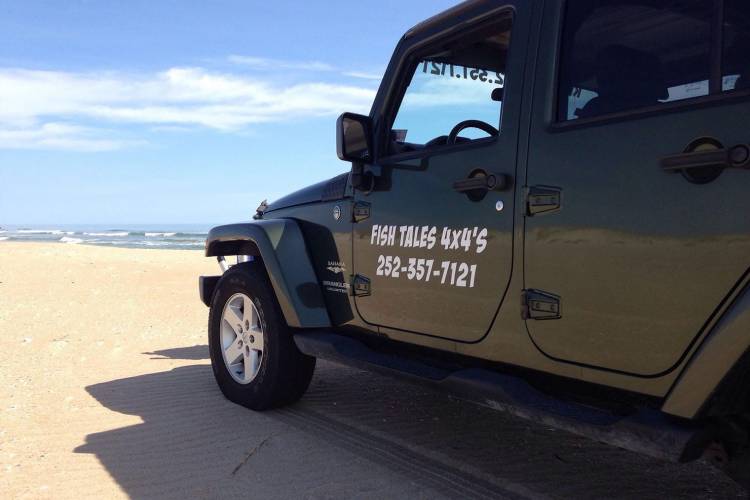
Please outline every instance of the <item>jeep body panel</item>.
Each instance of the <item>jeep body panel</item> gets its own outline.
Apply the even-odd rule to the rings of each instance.
[[[370,192],[359,190],[354,192],[354,203],[367,204],[370,216],[355,223],[353,236],[354,272],[370,281],[371,293],[358,295],[355,299],[358,314],[370,325],[422,336],[433,336],[464,343],[478,343],[485,338],[505,297],[513,268],[514,191],[519,188],[515,182],[524,71],[527,59],[526,37],[531,25],[532,4],[525,2],[507,1],[464,6],[462,30],[457,33],[455,21],[445,24],[437,18],[412,31],[399,44],[392,59],[397,61],[391,93],[375,113],[386,117],[404,89],[413,67],[438,40],[476,32],[490,25],[510,31],[510,48],[503,64],[505,94],[510,96],[503,101],[501,131],[497,137],[435,149],[428,153],[420,151],[394,155],[380,155],[373,164],[365,167],[387,185]],[[455,184],[468,179],[477,171],[492,173],[503,179],[504,186],[478,199],[456,190]],[[376,127],[376,134],[387,135]],[[487,100],[492,87],[487,85]]]
[[[507,365],[526,367],[530,369],[652,396],[665,396],[678,373],[673,372],[657,378],[643,378],[555,361],[538,350],[530,340],[521,317],[520,299],[523,288],[523,245],[513,244],[513,269],[508,286],[507,298],[502,304],[488,334],[478,342],[460,342],[448,338],[426,335],[417,335],[411,332],[385,326],[366,325],[374,331],[391,339]],[[523,188],[526,184],[526,171],[524,167],[528,152],[528,130],[530,126],[532,105],[534,95],[535,55],[542,49],[538,35],[542,18],[542,3],[530,2],[528,33],[516,32],[514,42],[520,38],[529,38],[524,50],[527,60],[523,69],[523,86],[515,91],[521,93],[519,118],[515,125],[519,130],[517,177],[512,190],[503,194],[506,203],[508,194],[513,193],[509,203],[516,209],[500,213],[512,220],[512,238],[514,242],[523,242],[524,233],[526,192]],[[435,22],[423,23],[410,32],[405,39],[411,44],[418,45],[457,24],[465,25],[473,19],[483,19],[491,13],[496,14],[507,4],[502,1],[481,1],[464,4],[458,19],[450,20],[437,15]],[[374,124],[384,124],[389,93],[395,86],[394,80],[399,78],[398,71],[403,65],[402,58],[406,41],[402,40],[394,53],[370,114]],[[494,206],[485,206],[496,216]],[[449,192],[450,196],[460,197],[457,193]],[[511,52],[518,46],[511,44]],[[369,240],[371,235],[362,233]],[[299,211],[297,217],[305,217]]]
[[[313,268],[305,251],[306,243],[297,223],[288,219],[273,219],[219,226],[214,228],[208,233],[205,256],[240,255],[258,256],[262,259],[282,311],[289,326],[313,328],[330,326],[330,321]]]
[[[694,138],[716,136],[726,145],[747,143],[746,117],[750,115],[749,92],[706,96],[608,116],[560,123],[556,115],[565,2],[478,0],[464,3],[414,27],[398,43],[369,113],[373,140],[371,155],[356,166],[377,180],[372,189],[354,188],[348,173],[300,190],[267,205],[257,222],[218,227],[210,235],[206,255],[261,255],[290,326],[329,329],[336,334],[367,333],[375,338],[464,356],[485,367],[518,368],[652,397],[665,413],[690,419],[698,418],[723,380],[750,345],[750,300],[744,292],[750,260],[750,199],[744,194],[750,172],[729,168],[712,182],[697,184],[660,168],[661,159],[682,152]],[[446,37],[454,37],[512,11],[513,23],[500,134],[497,138],[394,157],[386,154],[391,122],[416,53]],[[411,257],[479,265],[476,287],[446,287],[383,276],[386,257],[400,257],[399,273],[407,272]],[[487,254],[467,251],[415,248],[404,249],[391,242],[410,231],[420,236],[434,226],[439,242],[442,228],[487,230]],[[475,201],[452,188],[475,167],[509,176],[510,185]],[[559,298],[558,318],[528,319],[528,291],[543,292]],[[535,190],[558,200],[555,209],[529,215],[529,199]]]
[[[561,187],[562,209],[553,213],[525,218],[524,288],[540,289],[560,295],[565,313],[557,321],[527,321],[528,334],[540,350],[556,360],[654,378],[675,369],[743,274],[750,268],[750,218],[742,216],[750,210],[747,188],[748,174],[741,169],[726,169],[715,180],[702,184],[690,182],[678,173],[665,172],[659,163],[664,157],[683,152],[696,138],[718,138],[726,147],[747,142],[748,101],[728,98],[698,105],[687,100],[671,102],[670,107],[639,110],[606,117],[560,122],[556,116],[563,5],[548,5],[540,34],[526,184],[530,186],[543,184]]]
[[[665,400],[662,411],[685,418],[694,418],[713,409],[709,406],[716,395],[734,399],[728,403],[732,410],[747,411],[740,406],[747,401],[748,391],[747,380],[743,383],[739,380],[729,380],[729,376],[733,369],[744,370],[745,374],[748,367],[739,365],[750,350],[750,289],[745,278],[745,287],[713,328],[711,332],[696,351]],[[727,387],[725,383],[739,383],[741,387]]]
[[[286,208],[315,203],[339,200],[349,195],[350,187],[348,181],[349,173],[345,173],[329,179],[307,186],[273,201],[265,208],[264,213],[267,213]]]

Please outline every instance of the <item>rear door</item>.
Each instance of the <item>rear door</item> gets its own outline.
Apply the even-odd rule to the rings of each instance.
[[[356,308],[363,319],[370,324],[466,342],[479,341],[487,332],[506,292],[512,265],[514,195],[519,115],[529,9],[525,2],[510,2],[490,16],[484,15],[478,23],[468,23],[457,37],[455,28],[417,48],[395,79],[405,83],[390,112],[386,112],[388,152],[369,171],[378,177],[373,189],[355,193],[355,204],[362,212],[354,226],[354,267],[359,280],[367,280],[368,291],[356,291]],[[454,128],[463,121],[467,128]]]
[[[702,0],[655,2],[639,0],[583,0],[567,2],[558,76],[549,69],[555,67],[555,53],[545,54],[539,65],[540,98],[535,101],[528,167],[529,211],[540,212],[525,219],[525,285],[531,297],[548,304],[559,301],[559,314],[544,313],[543,307],[533,315],[560,319],[527,321],[528,332],[539,349],[556,359],[641,375],[654,375],[671,370],[728,293],[750,267],[750,173],[713,158],[711,166],[686,152],[730,150],[736,167],[747,160],[750,72],[750,5],[744,1],[713,2]],[[546,20],[545,44],[556,46],[558,13],[551,9]],[[534,197],[534,193],[552,193],[550,198]]]

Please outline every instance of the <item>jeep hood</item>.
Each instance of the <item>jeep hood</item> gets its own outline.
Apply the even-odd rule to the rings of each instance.
[[[268,212],[294,206],[319,202],[327,200],[339,199],[344,197],[349,173],[345,173],[335,177],[306,187],[284,196],[270,203],[265,211]]]

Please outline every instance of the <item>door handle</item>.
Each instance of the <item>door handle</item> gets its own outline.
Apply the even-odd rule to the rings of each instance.
[[[711,150],[694,151],[677,154],[664,157],[660,161],[662,169],[668,172],[680,171],[707,167],[728,168],[747,168],[750,163],[750,149],[747,145],[742,144],[729,148],[722,148]]]
[[[462,193],[482,191],[502,191],[506,189],[511,185],[510,176],[503,174],[487,173],[483,171],[474,171],[468,178],[455,181],[453,184],[453,189]]]

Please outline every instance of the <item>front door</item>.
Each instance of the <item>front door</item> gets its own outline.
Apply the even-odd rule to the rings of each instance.
[[[479,342],[486,334],[503,299],[511,274],[514,198],[519,112],[525,51],[524,37],[515,38],[510,49],[511,31],[525,33],[528,28],[526,4],[500,10],[494,18],[448,39],[431,42],[407,62],[398,80],[405,82],[388,121],[388,152],[369,169],[377,176],[371,191],[357,190],[354,208],[361,213],[354,225],[354,263],[360,286],[369,279],[369,292],[365,284],[356,291],[355,305],[362,318],[370,324],[465,342]]]
[[[637,0],[567,2],[555,124],[550,127],[549,110],[556,108],[545,96],[535,100],[527,183],[531,189],[560,189],[561,207],[525,218],[525,287],[560,297],[560,319],[527,321],[528,332],[539,349],[556,359],[646,376],[668,372],[681,358],[718,306],[750,267],[750,171],[743,169],[750,135],[746,122],[750,112],[749,8],[743,0],[726,1],[723,21],[717,22],[713,1],[689,0],[659,4]],[[732,155],[736,164],[705,166],[693,155],[672,156],[690,152],[734,148]],[[550,50],[539,63],[539,84],[553,86],[554,52]],[[557,42],[555,17],[550,17],[543,42],[553,47]],[[725,27],[720,37],[716,25]]]

